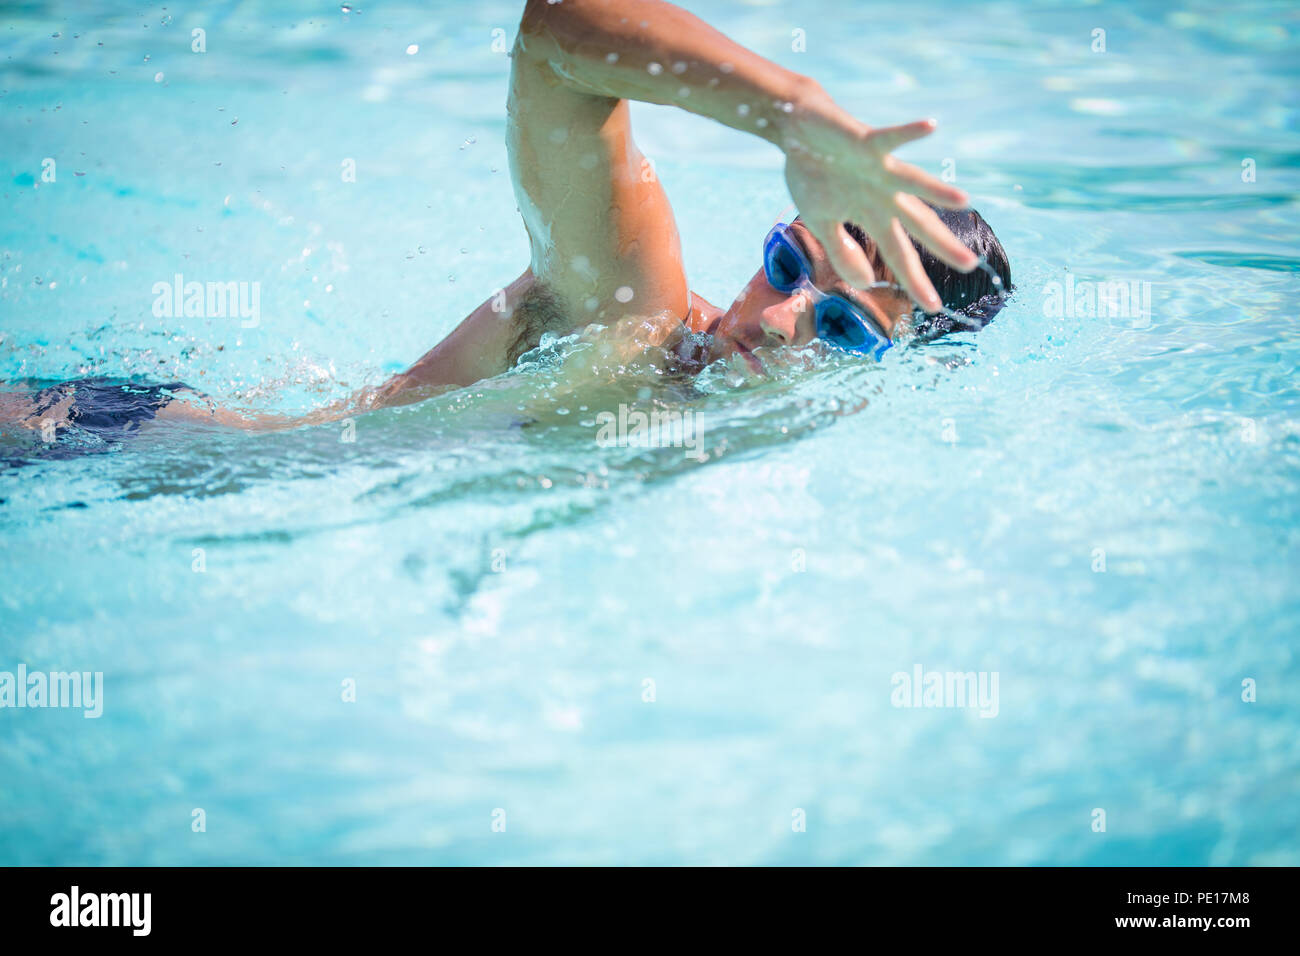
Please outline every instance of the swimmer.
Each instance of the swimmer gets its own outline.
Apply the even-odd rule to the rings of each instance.
[[[180,418],[248,428],[278,428],[336,419],[357,411],[405,404],[505,373],[548,332],[563,335],[595,324],[608,328],[654,316],[656,344],[674,348],[696,366],[727,358],[760,372],[764,350],[814,341],[878,360],[905,331],[924,338],[987,324],[1011,288],[1009,263],[1001,245],[963,191],[895,158],[892,151],[935,131],[932,119],[874,129],[840,108],[814,79],[785,69],[738,45],[690,13],[662,0],[528,0],[512,54],[507,137],[513,186],[530,242],[531,264],[519,277],[484,302],[414,365],[355,398],[304,417],[246,416],[217,406],[181,385],[143,386],[109,380],[83,380],[0,406],[0,415],[34,428],[54,414],[62,421],[116,421],[126,430],[153,419]],[[755,248],[762,262],[740,295],[724,310],[689,290],[669,197],[633,139],[629,108],[631,100],[672,105],[766,140],[785,154],[785,181],[799,214],[776,224]]]

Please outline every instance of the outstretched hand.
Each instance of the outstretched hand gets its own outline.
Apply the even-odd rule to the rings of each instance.
[[[787,186],[805,224],[823,246],[840,277],[863,289],[877,280],[866,253],[843,227],[845,221],[858,225],[875,243],[885,263],[916,302],[929,312],[939,311],[943,304],[925,273],[909,234],[943,261],[965,273],[975,268],[979,258],[954,236],[922,199],[944,208],[961,209],[969,205],[966,193],[891,155],[893,149],[932,133],[937,125],[930,119],[874,130],[835,110],[811,110],[796,118],[784,140]]]

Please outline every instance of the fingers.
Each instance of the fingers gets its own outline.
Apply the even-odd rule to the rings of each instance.
[[[969,203],[969,198],[965,192],[930,175],[916,167],[886,155],[882,161],[885,168],[897,178],[896,188],[917,194],[935,204],[945,208],[964,209]],[[931,118],[874,130],[866,138],[882,154],[890,153],[901,146],[931,134],[937,128],[937,122]]]
[[[840,220],[822,220],[815,223],[807,222],[808,227],[816,239],[820,242],[837,274],[852,285],[864,289],[876,281],[874,271],[863,249],[844,228]]]
[[[938,258],[952,267],[964,272],[971,272],[978,264],[978,256],[956,237],[929,207],[912,195],[899,194],[896,200],[900,218],[907,230],[914,236]]]
[[[867,135],[867,139],[882,152],[886,153],[894,151],[901,146],[931,134],[938,127],[934,119],[925,119],[910,123],[876,129]]]
[[[884,168],[895,178],[895,188],[916,195],[941,207],[952,209],[966,209],[969,205],[969,197],[964,191],[944,182],[916,167],[888,155],[883,161]]]
[[[899,282],[920,305],[929,312],[938,312],[942,307],[942,303],[925,273],[916,251],[898,219],[892,219],[887,234],[876,238],[877,247]]]

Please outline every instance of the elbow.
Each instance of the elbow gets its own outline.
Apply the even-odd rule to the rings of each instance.
[[[520,25],[520,32],[537,33],[552,29],[559,23],[581,12],[577,9],[582,5],[576,0],[567,0],[567,2],[556,3],[549,0],[527,0]]]
[[[588,0],[564,0],[557,2],[550,0],[527,0],[520,24],[519,34],[520,46],[530,41],[544,38],[548,43],[563,48],[571,47],[593,32],[600,15],[599,9]]]

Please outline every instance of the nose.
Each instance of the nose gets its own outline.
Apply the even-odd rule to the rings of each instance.
[[[760,326],[766,336],[776,340],[782,345],[789,345],[796,342],[800,336],[800,323],[807,324],[811,322],[812,304],[808,296],[800,289],[763,309],[760,318]]]

